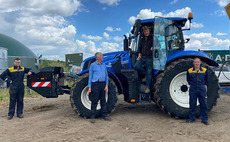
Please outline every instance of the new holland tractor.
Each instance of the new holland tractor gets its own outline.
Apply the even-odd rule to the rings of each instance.
[[[189,112],[189,86],[186,80],[186,71],[193,66],[193,59],[198,56],[202,61],[202,66],[206,67],[208,70],[210,81],[209,85],[207,87],[208,101],[208,110],[210,111],[216,103],[219,96],[218,92],[219,88],[218,79],[214,72],[210,66],[219,66],[216,62],[210,58],[208,54],[198,51],[188,51],[184,50],[185,46],[189,39],[184,40],[182,31],[190,29],[191,21],[193,17],[191,12],[188,18],[169,18],[155,17],[154,19],[136,20],[131,33],[128,38],[124,35],[124,51],[120,51],[103,54],[104,58],[103,62],[107,66],[109,78],[109,90],[106,96],[108,111],[110,113],[115,109],[118,95],[124,95],[124,101],[132,104],[143,103],[143,102],[148,103],[154,102],[167,114],[176,118],[188,118]],[[82,117],[89,118],[90,114],[91,102],[88,96],[88,88],[89,66],[95,61],[95,57],[91,57],[83,60],[81,67],[82,71],[72,87],[64,86],[64,75],[62,67],[51,67],[43,68],[27,78],[27,86],[45,97],[50,98],[55,98],[62,94],[70,94],[70,102],[75,111]],[[143,36],[141,29],[144,25],[150,27],[153,38],[153,68],[152,72],[153,76],[151,84],[151,90],[149,94],[144,93],[145,85],[141,80],[145,77],[140,75],[133,67],[136,61],[139,42]],[[99,117],[100,111],[100,103],[98,103],[97,110],[97,117]],[[189,22],[189,29],[183,29],[187,21]],[[197,109],[197,117],[199,114],[199,109]],[[199,103],[197,103],[197,107],[199,107]]]

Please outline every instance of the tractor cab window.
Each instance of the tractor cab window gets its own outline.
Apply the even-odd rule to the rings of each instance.
[[[182,38],[181,32],[177,26],[173,24],[170,25],[165,28],[165,33],[166,43],[165,43],[168,50],[168,52],[169,52],[182,48],[182,40],[181,36]]]

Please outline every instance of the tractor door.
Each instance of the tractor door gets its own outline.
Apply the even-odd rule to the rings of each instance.
[[[159,17],[155,17],[154,22],[154,34],[153,39],[154,37],[153,44],[153,69],[156,70],[164,70],[166,64],[167,58],[167,50],[166,43],[165,30],[168,26],[172,24],[172,20],[167,19]]]

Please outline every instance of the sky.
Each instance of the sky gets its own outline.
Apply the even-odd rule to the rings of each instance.
[[[184,38],[190,38],[190,42],[185,45],[186,50],[229,50],[230,44],[230,21],[225,11],[225,7],[230,1],[230,0],[0,0],[0,33],[7,35],[14,38],[22,43],[32,50],[37,56],[42,55],[43,59],[60,60],[65,60],[65,54],[79,53],[83,53],[83,58],[94,56],[95,52],[99,51],[104,53],[123,50],[123,34],[129,34],[136,19],[145,19],[154,18],[155,16],[168,17],[182,17],[187,18],[189,12],[193,12],[192,29],[184,32]]]

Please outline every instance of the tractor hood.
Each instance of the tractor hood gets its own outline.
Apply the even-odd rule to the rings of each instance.
[[[103,54],[104,57],[102,62],[106,64],[106,66],[109,70],[110,67],[112,72],[113,72],[113,68],[112,66],[116,61],[121,60],[121,64],[122,66],[126,64],[129,67],[127,68],[131,68],[129,55],[128,51],[119,51],[115,52],[107,53]],[[80,75],[85,73],[89,71],[88,70],[91,64],[96,61],[95,57],[93,56],[94,57],[90,57],[84,60],[82,64],[82,73],[81,71]]]

